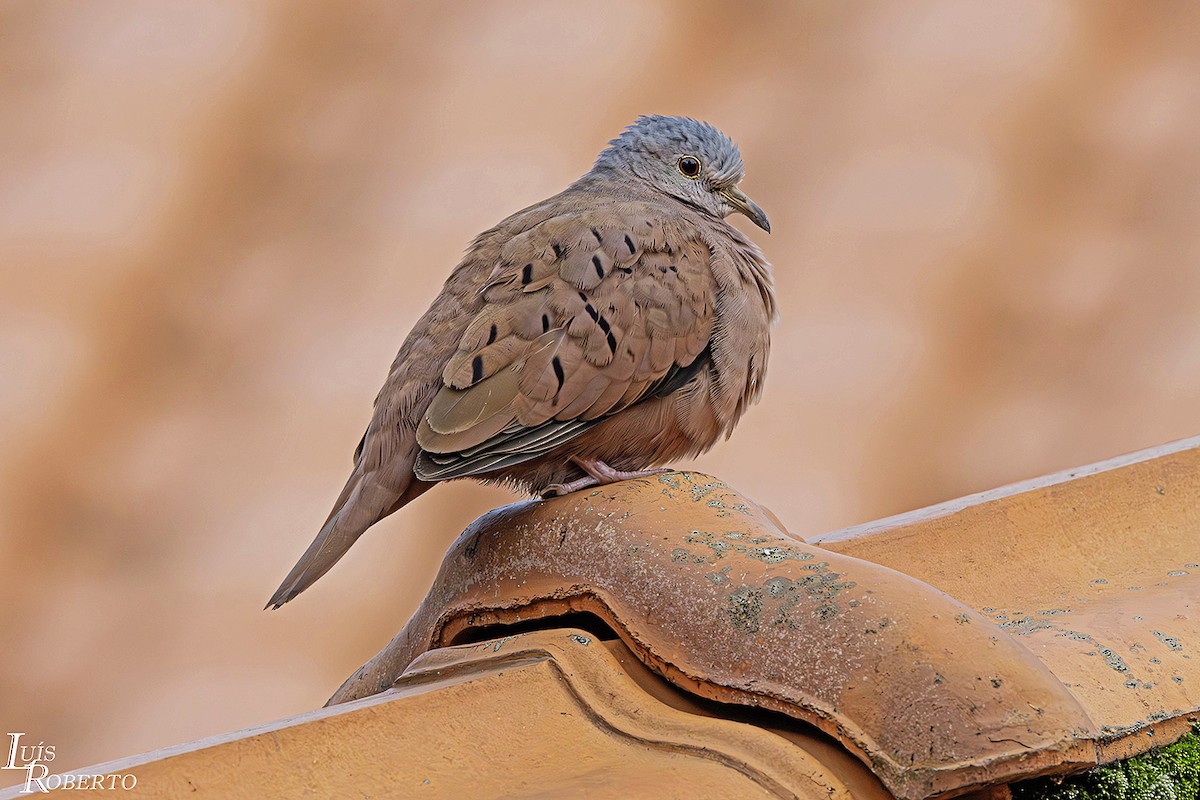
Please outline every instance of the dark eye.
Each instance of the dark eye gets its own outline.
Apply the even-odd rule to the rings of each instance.
[[[699,160],[692,156],[683,156],[678,160],[677,165],[680,172],[686,177],[691,178],[695,178],[700,174],[701,168],[701,164]]]

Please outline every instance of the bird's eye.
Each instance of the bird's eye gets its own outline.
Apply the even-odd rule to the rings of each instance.
[[[695,178],[700,174],[701,168],[701,164],[699,160],[692,156],[683,156],[677,161],[677,166],[682,175],[688,178]]]

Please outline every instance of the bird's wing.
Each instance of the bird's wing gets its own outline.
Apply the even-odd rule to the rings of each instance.
[[[499,263],[483,288],[484,306],[472,319],[442,374],[442,385],[423,416],[415,438],[422,449],[415,466],[417,478],[430,481],[480,474],[529,460],[573,438],[603,418],[648,397],[665,394],[684,384],[701,361],[713,333],[715,287],[711,264],[712,252],[698,231],[656,213],[653,206],[631,204],[606,210],[563,214],[547,220],[511,238],[501,249]]]
[[[414,435],[421,415],[441,384],[440,375],[443,366],[454,353],[467,322],[483,305],[479,291],[495,259],[505,232],[498,227],[481,235],[447,280],[441,292],[404,341],[376,399],[372,418],[354,453],[354,468],[320,531],[267,604],[275,609],[298,595],[330,569],[369,527],[411,501],[432,485],[414,477],[413,465],[419,451]],[[545,213],[536,208],[524,214]]]

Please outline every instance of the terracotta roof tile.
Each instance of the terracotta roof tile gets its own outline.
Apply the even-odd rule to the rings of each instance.
[[[936,796],[1007,797],[1007,783],[1127,757],[1175,739],[1199,716],[1200,670],[1194,602],[1200,592],[1200,444],[1199,438],[804,541],[786,534],[770,514],[715,479],[683,472],[500,509],[478,520],[456,541],[423,605],[391,644],[347,681],[324,711],[95,768],[88,772],[133,772],[151,797],[175,790],[197,797],[406,792],[404,780],[440,796],[658,795],[886,799]]]
[[[1048,667],[1081,704],[1097,734],[1098,760],[1105,763],[1170,741],[1187,729],[1200,704],[1200,539],[1200,439],[1191,439],[814,539],[823,547],[898,569],[960,599],[996,624]]]
[[[1190,441],[804,542],[785,533],[768,513],[715,479],[684,472],[497,510],[477,521],[453,546],[425,603],[391,644],[345,683],[331,703],[385,689],[419,653],[467,638],[479,629],[586,610],[602,618],[645,663],[677,685],[704,698],[778,710],[826,730],[862,759],[898,797],[913,798],[961,791],[1123,757],[1177,737],[1200,706],[1200,659],[1192,659],[1196,621],[1190,607],[1196,593],[1194,532],[1200,519],[1200,442]]]
[[[510,636],[484,643],[435,650],[418,658],[392,690],[345,705],[88,769],[87,774],[133,776],[136,785],[117,793],[127,798],[174,797],[217,800],[302,797],[557,798],[565,797],[792,798],[799,800],[887,800],[887,793],[861,764],[809,735],[786,738],[751,724],[717,718],[664,695],[657,682],[619,641],[605,642],[582,630],[559,629]],[[0,793],[0,798],[22,796],[17,787]],[[56,794],[76,796],[79,790],[60,790]]]

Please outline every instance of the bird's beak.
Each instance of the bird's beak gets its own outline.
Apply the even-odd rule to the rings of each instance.
[[[771,228],[769,220],[764,211],[743,192],[738,187],[731,187],[720,192],[733,207],[737,211],[743,214],[753,223],[768,233],[770,233]]]

